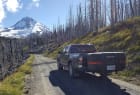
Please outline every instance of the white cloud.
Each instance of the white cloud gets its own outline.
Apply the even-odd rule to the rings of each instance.
[[[0,27],[2,27],[2,22],[3,20],[6,16],[6,10],[13,13],[17,12],[18,10],[22,8],[22,4],[20,4],[20,0],[0,0]]]
[[[5,12],[3,6],[3,2],[4,1],[0,0],[0,23],[2,23],[2,21],[5,17]],[[1,26],[1,25],[0,24],[0,26]]]
[[[34,7],[38,8],[40,4],[40,0],[32,0],[32,1],[29,5],[27,9],[32,9]]]
[[[22,3],[21,5],[19,0],[4,0],[5,2],[6,9],[10,12],[16,12],[20,9],[22,8]]]
[[[35,7],[38,8],[40,5],[40,0],[32,0],[31,3],[29,3],[28,7],[25,9],[29,10]]]
[[[39,7],[40,3],[40,0],[32,0],[32,5],[36,6],[34,7]]]

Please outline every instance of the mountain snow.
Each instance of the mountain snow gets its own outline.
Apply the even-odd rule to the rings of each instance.
[[[38,22],[37,22],[33,19],[29,17],[25,17],[23,18],[14,25],[9,28],[0,29],[0,36],[6,37],[17,38],[26,37],[31,34],[36,33],[39,35],[40,35],[44,32],[46,32],[50,30],[44,25]]]

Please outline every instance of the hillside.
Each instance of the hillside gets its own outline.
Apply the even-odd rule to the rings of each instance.
[[[114,32],[110,32],[111,28],[109,27],[107,27],[100,29],[100,32],[95,34],[94,32],[94,34],[90,32],[87,35],[80,38],[75,39],[71,41],[65,43],[59,47],[54,50],[53,52],[49,52],[47,51],[45,52],[45,56],[47,56],[51,57],[56,58],[56,57],[58,53],[62,48],[63,47],[69,44],[80,43],[85,44],[90,43],[95,45],[98,51],[122,51],[126,53],[127,59],[127,66],[125,71],[119,73],[118,75],[121,76],[125,76],[120,78],[122,78],[128,81],[132,80],[134,79],[129,79],[124,77],[135,77],[140,78],[140,17],[136,17],[127,20],[123,22],[117,23],[114,28],[115,30]]]

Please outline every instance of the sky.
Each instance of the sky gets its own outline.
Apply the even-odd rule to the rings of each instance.
[[[0,0],[0,27],[9,27],[13,25],[18,21],[24,17],[29,16],[27,17],[31,17],[37,21],[45,25],[49,28],[51,29],[54,24],[55,26],[58,22],[58,17],[59,19],[61,24],[65,24],[67,17],[68,19],[68,14],[69,6],[72,6],[74,11],[72,12],[76,13],[76,7],[80,2],[84,4],[85,2],[85,0]]]

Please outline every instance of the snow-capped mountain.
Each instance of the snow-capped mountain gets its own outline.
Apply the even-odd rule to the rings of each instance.
[[[0,36],[8,37],[17,38],[26,37],[31,34],[34,33],[38,33],[36,34],[40,35],[44,32],[46,32],[50,30],[44,25],[36,21],[30,17],[25,17],[23,18],[14,25],[9,28],[0,29]]]

